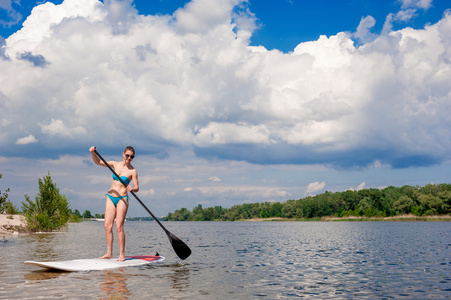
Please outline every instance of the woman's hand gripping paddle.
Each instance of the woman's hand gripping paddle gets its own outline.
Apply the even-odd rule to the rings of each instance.
[[[191,255],[191,251],[189,247],[181,240],[166,229],[161,223],[153,214],[143,203],[136,195],[132,190],[131,193],[136,199],[153,218],[156,222],[160,225],[167,235],[175,252],[179,258],[183,260],[187,258]],[[95,149],[95,153],[116,176],[124,186],[128,186],[118,175],[114,170],[103,158]]]

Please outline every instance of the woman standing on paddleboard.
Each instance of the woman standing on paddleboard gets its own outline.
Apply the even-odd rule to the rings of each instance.
[[[125,233],[123,228],[127,211],[128,210],[129,200],[128,191],[139,192],[139,187],[137,170],[130,164],[135,156],[135,151],[133,147],[127,146],[123,153],[123,160],[119,162],[113,161],[109,161],[108,164],[114,169],[117,174],[127,185],[127,188],[114,174],[112,184],[107,194],[105,213],[105,230],[107,246],[107,253],[99,258],[106,259],[111,259],[113,250],[113,227],[114,221],[116,218],[116,230],[118,238],[120,254],[117,260],[120,261],[125,261]],[[99,159],[95,153],[96,147],[92,147],[88,150],[91,152],[94,163],[103,167],[107,167],[104,162]],[[129,184],[129,183],[133,183],[133,187]]]

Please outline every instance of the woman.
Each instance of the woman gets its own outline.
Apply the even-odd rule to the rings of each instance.
[[[108,164],[114,169],[117,174],[127,185],[127,187],[124,186],[114,174],[112,184],[107,194],[105,213],[105,230],[107,245],[107,252],[101,259],[112,259],[113,243],[113,232],[112,230],[115,218],[116,220],[116,230],[118,238],[120,254],[117,260],[120,261],[125,261],[125,234],[123,228],[127,211],[128,210],[129,200],[128,191],[139,192],[139,187],[137,170],[130,164],[135,156],[135,151],[133,147],[127,146],[123,153],[123,160],[119,162],[113,161],[109,161]],[[99,159],[95,153],[96,147],[92,147],[88,150],[91,152],[94,163],[101,166],[107,167],[105,163]],[[133,187],[128,183],[133,182]]]

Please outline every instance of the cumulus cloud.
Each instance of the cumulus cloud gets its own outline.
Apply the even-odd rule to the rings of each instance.
[[[26,132],[31,133],[43,146],[69,152],[80,145],[95,143],[111,147],[117,144],[118,138],[124,138],[143,152],[157,152],[163,158],[172,147],[191,149],[201,157],[247,161],[258,164],[322,164],[339,168],[367,167],[377,162],[384,166],[403,167],[438,163],[449,158],[450,140],[442,137],[450,136],[450,99],[451,15],[447,12],[440,21],[421,30],[407,28],[394,32],[388,24],[384,35],[375,36],[371,31],[375,21],[371,16],[364,17],[355,35],[343,33],[300,44],[290,53],[249,46],[249,39],[255,27],[255,17],[241,0],[193,0],[172,15],[139,15],[130,1],[65,0],[61,5],[55,5],[48,2],[34,8],[21,29],[6,40],[3,55],[8,59],[0,59],[0,79],[2,130],[0,150],[6,155],[13,153],[15,142]],[[405,2],[405,14],[392,15],[392,20],[407,20],[414,15],[407,9],[427,7],[427,1]],[[360,38],[361,44],[356,47],[352,38]]]
[[[54,136],[67,137],[71,138],[75,135],[81,135],[86,134],[86,131],[84,127],[78,126],[71,128],[67,127],[63,122],[64,121],[52,119],[50,123],[48,124],[40,124],[41,129],[43,133]]]
[[[210,181],[219,182],[221,181],[221,179],[215,176],[213,176],[209,177],[209,179]]]
[[[349,190],[353,191],[357,191],[361,190],[365,188],[366,184],[367,183],[363,182],[362,183],[358,185],[356,189],[353,188],[349,188]]]
[[[377,35],[371,32],[371,30],[374,26],[376,24],[376,20],[371,16],[367,16],[363,18],[362,18],[359,24],[355,33],[354,32],[354,37],[361,43],[367,43],[373,41],[376,37],[377,39]]]
[[[17,139],[16,144],[19,145],[23,145],[27,144],[34,143],[38,142],[38,139],[37,139],[32,135],[31,134],[27,136],[22,138]]]
[[[278,188],[269,188],[263,192],[263,197],[266,198],[273,198],[273,197],[277,199],[280,198],[286,198],[292,195],[288,192],[284,190],[282,190]]]
[[[185,7],[177,10],[174,14],[176,28],[184,33],[191,32],[195,33],[206,32],[219,25],[225,24],[230,22],[232,9],[242,1],[238,0],[219,1],[201,0],[193,0],[185,5]]]
[[[425,10],[429,9],[432,5],[432,0],[400,0],[398,1],[402,3],[402,7],[403,9],[411,7],[423,9]]]
[[[318,192],[322,190],[323,190],[326,185],[327,184],[323,181],[324,182],[316,182],[310,183],[307,187],[306,193],[310,194],[313,193]]]
[[[240,124],[220,123],[214,122],[209,124],[206,127],[198,129],[195,142],[200,145],[211,144],[245,143],[254,143],[258,144],[262,143],[265,144],[269,142],[269,130],[264,125],[254,126],[250,126],[246,124]]]
[[[382,31],[382,35],[385,35],[391,32],[393,27],[393,24],[398,23],[402,24],[407,23],[418,15],[418,10],[428,10],[432,5],[432,0],[398,0],[402,4],[400,12],[394,13],[389,13],[386,18]]]
[[[385,35],[389,34],[392,30],[394,22],[395,23],[406,23],[412,19],[417,15],[417,10],[415,9],[409,9],[405,10],[402,10],[399,12],[395,14],[391,13],[387,15],[382,31],[382,35]]]

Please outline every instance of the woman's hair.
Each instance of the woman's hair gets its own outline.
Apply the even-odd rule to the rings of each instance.
[[[135,151],[133,147],[132,146],[128,146],[124,149],[124,153],[128,150],[133,152],[134,155],[135,153]]]

